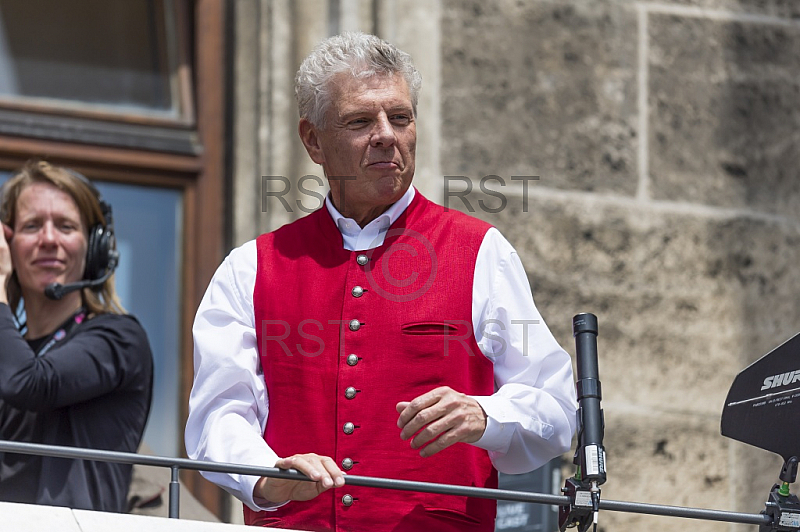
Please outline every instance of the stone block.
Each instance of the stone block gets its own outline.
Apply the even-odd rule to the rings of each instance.
[[[766,500],[773,484],[780,482],[779,476],[784,460],[778,455],[735,441],[730,442],[730,461],[737,466],[731,468],[731,485],[736,487],[733,495],[734,507],[739,511],[749,513],[758,513],[764,510]],[[792,493],[797,493],[796,484],[792,486]]]
[[[488,175],[538,175],[548,187],[635,194],[637,181],[636,158],[636,33],[629,30],[637,23],[634,9],[607,3],[565,2],[444,2],[442,28],[442,170],[447,175],[465,175],[476,178]]]
[[[579,311],[597,314],[600,327],[598,342],[601,377],[606,401],[652,409],[719,416],[732,379],[744,367],[794,334],[800,321],[800,301],[796,287],[800,286],[800,236],[797,229],[751,219],[712,217],[650,209],[647,204],[622,204],[585,199],[580,201],[533,196],[527,213],[521,211],[521,201],[509,201],[507,209],[497,214],[477,213],[497,226],[517,249],[530,277],[536,304],[563,347],[574,354],[571,320]]]
[[[756,15],[794,19],[800,17],[800,4],[793,0],[670,0],[670,2],[660,4],[673,8],[701,8],[730,15]],[[632,3],[639,0],[625,0]]]
[[[730,495],[728,460],[731,441],[719,435],[718,424],[713,418],[676,415],[655,415],[651,412],[605,407],[606,424],[614,427],[613,431],[607,430],[604,442],[607,453],[607,482],[601,487],[603,499],[609,500],[732,511],[740,511],[733,504]],[[695,532],[728,532],[730,525],[726,523],[673,517],[607,511],[601,513],[598,529],[609,531],[634,531],[657,530],[661,532],[684,532],[688,528]],[[771,487],[771,483],[763,489],[764,498]]]
[[[797,127],[800,111],[797,105],[800,81],[792,74],[800,69],[800,25],[785,25],[739,20],[720,20],[657,14],[650,14],[649,21],[648,95],[651,193],[654,198],[726,207],[751,209],[770,214],[797,217],[796,205],[800,202],[800,184],[793,170],[800,167],[800,131]]]

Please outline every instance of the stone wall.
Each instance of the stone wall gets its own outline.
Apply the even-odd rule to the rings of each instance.
[[[780,458],[719,436],[719,417],[728,388],[739,370],[800,330],[800,183],[795,174],[800,165],[800,3],[793,0],[693,0],[650,2],[618,0],[236,0],[235,11],[233,245],[300,215],[262,204],[261,175],[284,175],[294,184],[302,175],[321,172],[309,164],[296,137],[296,112],[291,92],[291,74],[313,44],[333,31],[353,28],[380,34],[413,54],[424,76],[419,122],[419,160],[416,182],[426,195],[493,222],[517,248],[529,274],[537,304],[562,345],[574,355],[571,320],[578,312],[593,312],[599,319],[600,376],[603,383],[609,480],[603,487],[603,498],[758,513],[779,471]],[[599,530],[624,532],[647,530],[744,531],[757,527],[603,511]],[[457,196],[469,183],[472,193]]]
[[[800,3],[780,2],[493,1],[444,1],[442,24],[442,174],[471,177],[474,192],[467,197],[475,214],[496,224],[516,247],[529,273],[537,305],[564,347],[574,354],[570,317],[581,311],[599,316],[600,377],[603,383],[609,479],[603,489],[604,498],[758,513],[781,467],[781,458],[719,436],[719,418],[728,388],[739,370],[800,330],[800,222],[798,218],[800,150],[800,79]],[[747,530],[748,526],[603,512],[599,528],[610,531]],[[452,207],[469,210],[458,196],[449,194]],[[525,187],[511,176],[539,176]],[[451,189],[464,190],[460,182],[450,180]],[[500,191],[507,199],[505,209],[496,195]],[[490,193],[479,194],[481,179]]]

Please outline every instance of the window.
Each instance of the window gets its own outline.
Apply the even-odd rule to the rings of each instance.
[[[156,360],[156,394],[145,438],[157,454],[183,455],[182,435],[193,374],[191,326],[196,309],[210,279],[223,258],[225,230],[224,193],[226,136],[225,71],[227,2],[219,0],[0,0],[0,173],[16,169],[35,156],[80,171],[96,183],[113,208],[122,256],[116,280],[126,308],[137,316],[148,331]],[[180,476],[212,512],[222,513],[223,492],[188,470]]]
[[[175,41],[174,9],[170,1],[147,0],[131,1],[88,0],[80,2],[65,2],[59,0],[0,1],[0,64],[5,74],[0,80],[0,94],[6,101],[20,100],[60,107],[74,103],[111,111],[161,115],[179,118],[177,69],[178,60],[176,47],[168,44]]]
[[[195,124],[187,32],[189,5],[185,0],[25,0],[0,0],[0,133],[32,137],[185,153],[197,153],[196,134],[191,128]]]

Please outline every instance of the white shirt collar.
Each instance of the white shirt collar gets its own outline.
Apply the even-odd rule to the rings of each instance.
[[[344,248],[351,251],[361,251],[375,248],[383,244],[385,236],[391,225],[395,222],[411,203],[415,196],[415,189],[412,184],[400,199],[392,205],[382,214],[362,228],[352,218],[346,218],[336,209],[331,200],[330,193],[327,195],[325,204],[328,211],[342,235]]]

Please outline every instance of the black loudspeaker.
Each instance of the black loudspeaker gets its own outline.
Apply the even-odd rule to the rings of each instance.
[[[111,205],[104,201],[99,191],[87,177],[73,170],[65,169],[72,175],[87,185],[95,196],[100,206],[105,222],[96,224],[89,228],[88,234],[86,264],[83,279],[91,281],[99,279],[105,275],[108,270],[116,267],[118,253],[115,248],[115,240],[113,226],[113,219]]]

